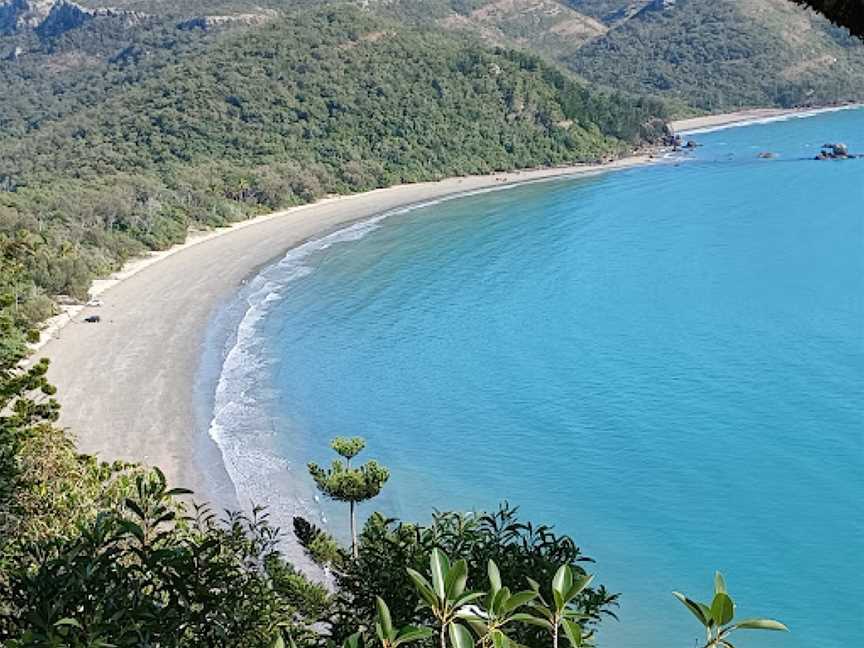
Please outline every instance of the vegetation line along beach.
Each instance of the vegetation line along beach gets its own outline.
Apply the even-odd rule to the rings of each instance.
[[[133,260],[99,295],[104,305],[78,310],[70,325],[50,331],[51,337],[39,353],[51,359],[50,379],[58,386],[64,403],[61,422],[77,432],[82,449],[108,459],[133,459],[160,466],[173,481],[202,488],[195,460],[196,438],[192,391],[207,322],[217,306],[232,296],[255,269],[303,242],[353,222],[418,203],[520,183],[623,169],[650,162],[646,154],[603,165],[590,165],[457,178],[434,183],[405,185],[337,198],[257,218],[186,243],[166,253],[157,253],[142,262]],[[97,313],[103,320],[98,328],[82,323],[82,318]],[[112,377],[120,370],[130,379],[118,383]],[[139,416],[143,402],[149,404],[147,417]],[[125,430],[118,440],[117,429]]]

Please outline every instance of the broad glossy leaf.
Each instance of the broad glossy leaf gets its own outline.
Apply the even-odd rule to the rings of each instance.
[[[376,597],[377,619],[378,624],[381,626],[381,631],[383,634],[382,640],[385,638],[392,641],[393,630],[394,632],[390,611],[384,600],[380,597]]]
[[[440,600],[444,600],[446,595],[446,582],[450,567],[448,558],[440,549],[436,548],[431,551],[430,564],[434,590]]]
[[[434,608],[437,606],[437,600],[434,592],[426,579],[421,574],[408,567],[407,572],[414,583],[415,587],[420,595],[429,607]]]
[[[735,624],[735,627],[739,629],[758,629],[778,631],[788,631],[788,628],[782,623],[778,621],[769,619],[748,619]]]
[[[284,640],[280,632],[275,637],[270,646],[270,648],[285,648]]]
[[[53,624],[56,627],[62,627],[66,626],[70,627],[74,627],[78,629],[83,629],[80,623],[76,619],[67,617],[59,620]]]
[[[456,599],[464,593],[467,582],[468,574],[467,562],[464,560],[459,560],[450,567],[445,583],[445,595],[448,600]]]
[[[728,593],[726,586],[725,580],[722,574],[718,570],[715,574],[714,583],[715,590],[715,594],[720,593]]]
[[[562,623],[565,633],[573,648],[580,648],[582,645],[582,631],[581,626],[574,622],[563,618]]]
[[[348,637],[343,643],[343,648],[362,648],[363,642],[362,635],[358,632]]]
[[[687,607],[696,618],[706,627],[709,625],[709,619],[703,611],[702,606],[679,592],[673,592],[673,594],[681,603]],[[706,610],[707,606],[705,606]]]
[[[718,626],[727,624],[734,618],[734,603],[731,598],[726,594],[721,592],[715,595],[711,605],[711,614],[713,619]]]
[[[565,601],[563,596],[557,589],[553,589],[552,593],[556,611],[561,612],[565,607]]]
[[[395,640],[394,646],[402,645],[427,638],[433,636],[433,631],[428,628],[424,628],[409,626],[400,630]]]
[[[453,648],[474,648],[474,642],[469,630],[459,623],[452,623],[449,627],[449,635]]]
[[[494,561],[490,559],[487,564],[487,573],[490,584],[490,592],[494,595],[502,586],[500,572]]]
[[[504,603],[503,610],[504,613],[508,613],[521,607],[532,601],[537,597],[537,593],[532,591],[524,591],[515,593]]]
[[[542,627],[550,631],[553,629],[551,624],[548,620],[526,613],[516,613],[511,618],[511,620],[521,623]]]
[[[568,565],[562,565],[557,571],[552,582],[552,588],[553,592],[557,592],[561,597],[563,599],[572,586],[573,582],[573,578],[572,571]]]
[[[479,592],[471,593],[464,594],[453,603],[452,606],[455,610],[471,602],[483,597],[485,593]]]
[[[575,577],[572,585],[565,595],[565,602],[569,603],[571,601],[591,583],[593,579],[593,575],[580,575]]]
[[[508,648],[511,644],[510,640],[499,630],[497,630],[492,632],[492,636],[493,648]]]

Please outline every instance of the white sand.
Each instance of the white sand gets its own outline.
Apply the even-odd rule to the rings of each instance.
[[[405,185],[320,202],[249,220],[222,230],[191,236],[187,243],[133,262],[108,279],[96,282],[91,293],[105,302],[102,307],[74,307],[52,322],[35,357],[48,356],[52,362],[49,378],[58,387],[62,410],[61,422],[77,436],[81,450],[109,460],[122,458],[160,466],[172,483],[192,488],[220,504],[233,505],[233,491],[218,450],[196,420],[194,388],[208,322],[218,307],[235,295],[241,283],[258,268],[302,242],[351,222],[401,207],[450,195],[534,181],[622,169],[649,162],[646,154],[601,166],[589,165],[450,179],[439,182]],[[81,320],[92,313],[102,316],[101,324],[87,324]]]

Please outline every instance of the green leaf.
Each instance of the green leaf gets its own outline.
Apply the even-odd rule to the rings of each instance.
[[[718,570],[715,574],[714,583],[715,590],[715,594],[720,593],[724,593],[728,594],[726,587],[725,580],[722,574]]]
[[[490,585],[490,593],[494,594],[501,589],[502,585],[499,569],[493,560],[490,559],[487,564],[487,573]]]
[[[53,624],[56,627],[65,627],[67,626],[74,627],[80,630],[83,629],[82,626],[76,619],[67,617],[59,620]]]
[[[537,593],[532,591],[524,591],[515,593],[505,602],[503,612],[508,613],[523,606],[532,601],[537,597]]]
[[[552,625],[548,620],[526,613],[516,613],[511,618],[512,621],[523,623],[544,628],[549,631],[553,629]]]
[[[285,648],[284,640],[280,631],[275,637],[271,643],[269,648]]]
[[[446,599],[451,600],[457,598],[463,594],[467,583],[468,571],[467,562],[464,560],[458,560],[448,571],[445,583],[445,591]]]
[[[572,586],[573,582],[572,569],[567,565],[562,565],[557,571],[552,582],[552,588],[553,592],[557,592],[561,597],[563,599]]]
[[[428,638],[434,635],[432,629],[409,626],[401,629],[396,638],[393,645],[397,646]]]
[[[711,605],[711,614],[713,619],[718,626],[727,624],[734,618],[734,603],[731,598],[726,594],[721,592],[715,595]]]
[[[474,648],[474,642],[469,630],[462,625],[457,623],[452,623],[449,627],[449,635],[453,648]]]
[[[787,627],[782,623],[778,621],[769,619],[748,619],[735,624],[735,629],[759,629],[777,631],[789,631]]]
[[[493,648],[509,648],[511,642],[505,634],[499,630],[495,630],[492,634],[492,638]]]
[[[407,568],[407,573],[414,583],[415,587],[420,595],[429,607],[434,609],[437,605],[438,601],[433,590],[426,579],[420,574],[411,568]]]
[[[377,618],[378,624],[380,624],[383,637],[378,637],[383,641],[385,638],[392,641],[393,629],[392,621],[389,609],[384,600],[380,597],[376,597]]]
[[[450,567],[448,557],[440,549],[436,548],[431,551],[430,564],[434,590],[440,600],[445,600],[446,592],[446,582]]]
[[[695,617],[699,620],[702,625],[707,627],[709,624],[709,619],[703,611],[702,607],[705,607],[688,598],[680,592],[673,592],[673,595],[684,605],[688,608]]]
[[[569,603],[592,582],[594,576],[585,574],[575,577],[572,585],[565,595],[565,603]]]
[[[489,612],[494,615],[498,616],[501,612],[505,601],[510,598],[510,593],[509,588],[503,587],[493,596],[489,606]]]
[[[562,619],[562,625],[565,631],[565,633],[570,643],[573,648],[580,648],[582,645],[582,631],[581,626],[574,622],[567,619]]]
[[[343,643],[343,648],[362,648],[363,644],[362,635],[358,632],[348,637]]]
[[[465,594],[458,599],[452,604],[452,608],[455,609],[462,607],[468,603],[478,599],[484,596],[484,593],[480,592],[476,592],[474,593],[469,593]]]

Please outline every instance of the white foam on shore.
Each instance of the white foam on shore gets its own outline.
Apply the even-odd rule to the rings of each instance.
[[[272,306],[283,298],[291,283],[311,274],[314,269],[306,262],[309,256],[339,243],[359,240],[377,228],[385,216],[378,216],[352,225],[292,249],[282,259],[253,278],[240,298],[247,301],[246,310],[237,326],[233,344],[225,355],[216,388],[209,434],[220,449],[225,467],[244,509],[252,504],[266,506],[274,523],[284,529],[294,515],[321,516],[312,502],[302,496],[302,490],[292,487],[305,473],[305,466],[293,466],[275,450],[277,437],[282,431],[276,430],[263,404],[268,396],[265,370],[268,363],[259,334],[259,326]],[[289,548],[292,560],[303,562],[303,556]],[[291,484],[291,488],[279,488],[279,484]]]
[[[240,320],[231,347],[225,354],[215,391],[209,435],[220,450],[224,465],[242,507],[248,510],[251,505],[266,506],[274,525],[289,529],[293,516],[317,518],[322,525],[326,525],[316,494],[300,485],[307,480],[305,464],[294,465],[277,452],[277,440],[291,430],[277,429],[264,406],[269,387],[265,371],[268,362],[259,333],[259,325],[273,305],[282,300],[291,283],[311,274],[315,270],[309,263],[309,257],[336,244],[357,241],[379,228],[385,219],[441,204],[451,200],[506,190],[535,183],[586,178],[630,167],[623,166],[587,171],[576,169],[572,175],[561,175],[525,180],[459,192],[400,207],[354,223],[290,249],[281,260],[259,272],[248,284],[239,297],[246,300],[245,311]],[[291,540],[282,544],[286,556],[302,569],[313,572],[317,569]]]
[[[703,134],[727,129],[772,123],[813,117],[821,114],[860,109],[864,108],[861,104],[853,104],[851,105],[821,108],[781,114],[738,121],[692,129],[683,129],[677,133],[681,135],[688,135]]]
[[[216,386],[209,434],[220,450],[224,465],[242,507],[247,511],[252,505],[266,506],[274,524],[284,529],[290,528],[292,518],[298,515],[327,524],[314,492],[300,485],[306,478],[306,465],[294,465],[278,453],[278,439],[291,431],[276,428],[265,403],[270,389],[266,372],[268,361],[260,333],[260,325],[273,305],[281,301],[292,283],[310,275],[314,270],[309,261],[310,256],[339,244],[357,241],[379,228],[385,219],[436,205],[454,198],[482,194],[518,185],[503,185],[439,198],[398,208],[352,224],[289,250],[281,260],[263,270],[250,281],[239,297],[246,302],[231,345],[226,351]],[[300,566],[314,570],[299,548],[291,541],[283,543],[286,556]]]

